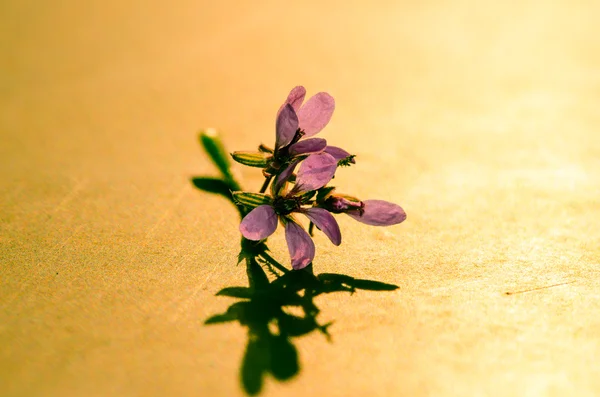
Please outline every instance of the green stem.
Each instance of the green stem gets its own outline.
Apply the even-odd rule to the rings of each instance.
[[[260,190],[260,193],[264,193],[269,185],[270,182],[272,178],[272,176],[269,176],[268,178],[267,176]]]

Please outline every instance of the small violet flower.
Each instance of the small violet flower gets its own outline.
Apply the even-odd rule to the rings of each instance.
[[[309,206],[316,191],[326,185],[333,177],[337,167],[337,160],[328,153],[319,153],[308,156],[302,163],[298,171],[294,187],[287,193],[274,195],[270,203],[258,206],[245,216],[240,225],[240,231],[246,239],[258,241],[268,237],[276,231],[278,220],[285,226],[285,236],[291,258],[291,264],[294,269],[302,269],[311,263],[315,255],[315,246],[310,236],[297,222],[293,217],[293,213],[300,213],[304,215],[322,231],[336,245],[341,244],[341,234],[338,224],[327,209]],[[280,190],[285,180],[279,180],[279,186],[272,189]],[[293,167],[289,174],[293,173]]]
[[[266,175],[273,175],[279,172],[283,165],[287,166],[286,175],[302,160],[302,156],[310,153],[329,152],[336,160],[340,160],[350,155],[342,149],[334,147],[328,147],[325,139],[319,138],[310,138],[322,130],[329,122],[335,108],[335,102],[332,96],[324,92],[317,93],[303,104],[306,93],[305,87],[297,86],[290,91],[287,98],[278,111],[276,121],[276,139],[274,152],[268,166],[264,171]]]
[[[334,188],[325,188],[322,193],[318,195],[316,205],[333,213],[344,213],[356,220],[365,224],[376,226],[389,226],[403,222],[407,217],[405,212],[401,207],[396,204],[382,200],[366,200],[362,201],[352,196],[338,194],[334,194]]]
[[[256,241],[264,240],[274,233],[280,222],[283,226],[293,269],[301,269],[311,264],[315,256],[315,245],[311,237],[313,225],[318,227],[334,245],[341,245],[341,234],[339,226],[333,215],[343,213],[362,223],[375,226],[388,226],[403,222],[407,215],[399,205],[381,200],[361,200],[351,196],[335,193],[335,187],[326,186],[334,176],[338,166],[344,166],[354,163],[354,157],[341,148],[327,145],[326,139],[314,138],[329,122],[335,108],[335,100],[328,94],[321,91],[304,103],[306,91],[301,85],[292,90],[278,111],[276,121],[276,136],[274,149],[261,145],[258,152],[234,152],[231,157],[245,165],[262,168],[265,179],[259,193],[236,191],[231,194],[235,203],[252,210],[242,219],[239,228],[245,239]],[[296,214],[302,214],[310,220],[309,233],[296,221]],[[297,175],[293,172],[299,164]],[[265,193],[270,184],[270,194]]]
[[[331,118],[335,108],[335,102],[333,97],[327,93],[321,92],[316,94],[303,104],[306,93],[305,87],[297,86],[291,90],[286,100],[277,112],[275,153],[287,147],[293,152],[297,151],[293,146],[302,137],[307,138],[315,135],[319,132],[327,125]],[[304,145],[310,145],[307,142],[320,142],[325,140],[318,138],[314,138],[310,140],[304,140]],[[324,145],[321,150],[325,148]],[[320,139],[316,141],[314,139]]]
[[[279,173],[286,167],[294,168],[303,158],[310,154],[324,152],[329,154],[339,161],[346,160],[347,163],[355,163],[352,155],[343,149],[333,146],[327,146],[326,140],[321,138],[310,138],[318,133],[329,123],[335,108],[335,102],[333,97],[327,93],[319,92],[304,102],[306,91],[304,87],[298,86],[291,90],[287,98],[278,111],[276,119],[276,139],[274,149],[261,145],[258,152],[235,152],[231,155],[238,161],[244,164],[263,168],[265,176],[270,177]]]
[[[304,86],[297,86],[290,91],[286,100],[277,112],[277,121],[281,117],[281,113],[289,104],[296,114],[298,121],[298,128],[293,136],[289,131],[283,131],[276,130],[276,151],[284,148],[289,140],[290,143],[298,140],[303,137],[305,138],[316,135],[319,132],[327,125],[331,118],[335,107],[335,102],[333,97],[327,93],[321,92],[316,94],[303,104],[306,93]],[[323,151],[333,156],[338,161],[351,157],[350,153],[338,147],[328,145],[323,148]],[[317,139],[321,142],[319,138],[313,138],[302,141],[297,147],[289,146],[292,153],[296,152],[304,146],[317,146],[313,143]],[[349,162],[354,163],[353,158],[349,158]],[[290,115],[284,115],[285,118]]]

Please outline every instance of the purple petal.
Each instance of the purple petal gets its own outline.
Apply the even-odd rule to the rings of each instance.
[[[297,193],[300,193],[318,189],[326,185],[334,176],[337,166],[337,161],[330,155],[326,153],[321,153],[308,156],[301,164],[296,179],[296,184],[293,191]]]
[[[298,118],[294,110],[290,104],[287,104],[280,113],[277,118],[276,125],[276,141],[275,148],[277,149],[285,146],[289,144],[293,139],[298,128]]]
[[[269,205],[261,205],[254,209],[244,217],[239,227],[240,231],[245,238],[256,241],[264,239],[273,234],[277,227],[278,218],[273,208]]]
[[[326,210],[322,208],[310,208],[302,212],[331,240],[334,245],[339,246],[341,243],[341,233],[338,225],[334,217]]]
[[[305,97],[306,91],[303,86],[297,86],[292,89],[288,95],[287,99],[282,105],[278,111],[277,115],[279,116],[284,107],[288,104],[290,104],[296,112],[299,110]]]
[[[309,137],[318,133],[327,125],[331,118],[335,108],[335,102],[333,97],[326,93],[321,92],[310,98],[297,112],[300,128],[305,132],[305,136]]]
[[[338,147],[332,146],[327,146],[324,150],[324,152],[329,154],[333,156],[338,161],[348,157],[351,154],[346,151],[345,150]],[[350,161],[354,164],[355,162],[354,160]]]
[[[381,200],[367,200],[362,202],[365,204],[362,210],[362,216],[359,210],[355,210],[347,211],[346,213],[357,221],[370,225],[377,226],[387,226],[397,224],[403,222],[406,218],[406,214],[402,208],[396,204]]]
[[[304,154],[315,153],[321,152],[326,148],[327,144],[326,140],[321,138],[309,138],[295,143],[289,147],[289,153],[293,156]]]
[[[289,179],[293,172],[297,164],[302,160],[296,159],[291,162],[280,174],[278,174],[272,186],[274,195],[282,188],[284,183]]]
[[[289,218],[285,225],[285,235],[291,259],[292,268],[296,270],[302,269],[311,263],[315,255],[315,246],[309,234],[299,225]]]

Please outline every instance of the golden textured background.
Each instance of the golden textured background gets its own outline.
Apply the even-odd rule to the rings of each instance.
[[[398,284],[396,292],[333,293],[317,299],[322,323],[333,320],[331,345],[317,332],[296,340],[303,371],[286,384],[267,380],[265,396],[455,395],[592,396],[600,394],[599,222],[600,218],[600,26],[600,3],[581,1],[472,2],[468,1],[381,2],[265,1],[58,1],[10,0],[0,3],[0,392],[4,396],[241,396],[237,374],[246,341],[246,329],[236,324],[203,326],[205,318],[225,310],[233,301],[213,295],[222,287],[247,284],[244,266],[235,266],[238,236],[236,209],[220,197],[198,191],[188,182],[191,176],[217,174],[196,141],[200,127],[218,126],[230,150],[252,149],[260,142],[273,144],[275,113],[292,86],[303,84],[310,94],[325,90],[335,96],[337,108],[331,123],[320,136],[357,154],[358,164],[335,177],[340,190],[362,197],[391,200],[405,207],[409,219],[401,225],[379,230],[340,216],[344,244],[335,248],[321,235],[317,236],[316,272],[333,272]],[[259,188],[262,176],[254,169],[239,169],[244,187]],[[282,234],[270,242],[275,257],[288,261]],[[504,292],[561,285],[512,295]]]

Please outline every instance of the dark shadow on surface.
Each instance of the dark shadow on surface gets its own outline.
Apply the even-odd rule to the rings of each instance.
[[[265,242],[250,241],[242,237],[238,263],[245,260],[248,286],[232,286],[221,289],[216,295],[238,299],[224,313],[213,315],[205,321],[206,325],[236,322],[247,328],[248,339],[239,373],[241,385],[246,393],[250,395],[259,394],[263,387],[265,377],[270,374],[275,380],[284,381],[290,379],[299,373],[301,368],[298,352],[293,342],[295,338],[314,332],[319,332],[331,341],[328,329],[333,322],[322,324],[318,322],[317,317],[320,312],[313,299],[319,295],[335,292],[348,292],[352,294],[357,290],[384,291],[396,290],[398,286],[371,280],[357,279],[347,275],[331,273],[314,274],[312,264],[301,270],[289,270],[271,257]],[[233,202],[231,191],[240,190],[239,184],[226,172],[222,179],[209,177],[194,177],[190,179],[194,186],[203,191],[220,195]],[[236,206],[242,219],[247,212],[245,208]]]
[[[331,338],[328,329],[332,322],[322,324],[316,319],[320,311],[313,299],[322,294],[337,292],[347,292],[352,293],[359,289],[378,291],[390,291],[398,288],[397,286],[370,280],[356,279],[346,275],[326,273],[315,275],[311,265],[301,270],[280,272],[281,265],[275,263],[268,253],[266,245],[243,239],[241,256],[246,260],[249,287],[235,286],[223,288],[216,295],[239,299],[223,313],[212,316],[205,321],[206,325],[237,321],[241,325],[247,327],[248,339],[240,370],[240,380],[245,392],[253,396],[262,390],[264,380],[267,374],[280,381],[285,381],[298,374],[301,367],[294,339],[316,331],[322,333],[329,341]],[[271,280],[267,275],[267,271],[272,275]]]

